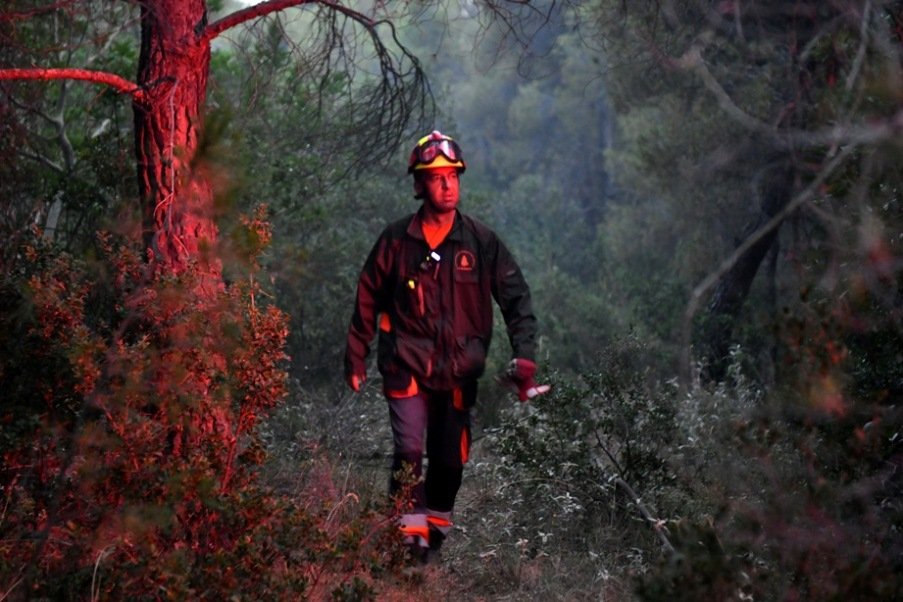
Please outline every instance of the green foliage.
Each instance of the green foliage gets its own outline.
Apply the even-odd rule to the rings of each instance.
[[[727,600],[758,599],[883,599],[899,589],[900,505],[896,501],[901,483],[893,474],[901,458],[899,411],[847,396],[839,408],[830,391],[809,390],[767,394],[742,374],[743,356],[736,349],[729,386],[694,391],[680,407],[677,444],[669,458],[685,496],[662,501],[670,514],[679,513],[680,518],[667,523],[675,552],[663,558],[638,580],[638,593],[643,600],[692,600],[710,596]]]
[[[610,554],[619,549],[640,549],[640,562],[624,552],[615,562],[633,575],[637,594],[642,600],[845,599],[885,599],[900,588],[901,517],[899,464],[902,457],[900,410],[844,394],[841,388],[826,390],[815,377],[832,362],[830,352],[801,374],[800,383],[811,383],[804,390],[767,394],[741,372],[747,360],[735,349],[729,382],[710,390],[697,389],[678,405],[666,389],[659,390],[642,379],[645,348],[635,343],[609,349],[600,357],[600,371],[583,376],[581,384],[556,381],[554,392],[534,400],[529,408],[513,414],[493,439],[501,458],[503,491],[509,505],[519,509],[507,518],[510,529],[540,552],[555,555],[577,550]],[[651,536],[660,528],[668,546]],[[541,544],[536,540],[536,525],[540,525]]]
[[[644,377],[643,362],[648,351],[634,338],[606,349],[598,358],[600,370],[582,375],[580,384],[553,378],[555,386],[551,392],[533,400],[520,417],[506,422],[497,437],[496,446],[510,472],[511,483],[523,508],[517,519],[518,526],[526,531],[539,524],[558,548],[594,551],[600,531],[614,527],[622,538],[636,538],[652,549],[648,536],[654,532],[635,520],[633,502],[625,494],[623,483],[642,493],[644,500],[657,499],[658,491],[672,482],[667,452],[675,439],[675,404],[669,390],[658,390]]]
[[[35,223],[45,228],[45,233],[76,254],[92,244],[93,233],[102,228],[111,214],[122,210],[120,199],[133,197],[137,191],[131,138],[132,118],[129,96],[109,92],[84,82],[65,81],[30,82],[5,80],[1,93],[4,131],[0,155],[9,159],[0,162],[0,187],[5,209],[1,225],[6,240],[13,240]],[[20,17],[4,20],[3,37],[5,43],[0,54],[0,68],[34,66],[69,68],[86,68],[132,78],[136,70],[138,40],[127,31],[136,7],[106,2],[66,2],[51,10],[34,10],[34,2],[21,2],[2,8]],[[96,47],[85,40],[103,41]]]

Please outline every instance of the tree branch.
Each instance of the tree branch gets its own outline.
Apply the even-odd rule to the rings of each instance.
[[[842,122],[814,131],[779,128],[780,119],[771,125],[741,109],[710,70],[703,54],[715,37],[713,31],[706,31],[699,35],[697,41],[680,57],[670,57],[659,51],[654,52],[664,66],[670,69],[680,69],[694,73],[714,97],[725,114],[746,129],[764,136],[781,149],[793,149],[807,147],[874,144],[898,136],[903,127],[903,109],[887,114],[881,119],[874,119],[864,123]],[[846,83],[847,90],[851,90],[856,76],[860,70],[861,56],[866,52],[868,12],[871,3],[867,1],[860,27],[861,46]]]
[[[75,150],[66,132],[65,113],[65,107],[68,96],[68,88],[67,84],[70,80],[63,80],[59,96],[57,101],[56,114],[50,121],[56,133],[55,140],[58,144],[63,154],[65,164],[67,171],[72,169],[75,164]]]
[[[868,26],[871,10],[871,0],[867,0],[863,8],[859,32],[860,40],[860,44],[855,58],[849,73],[847,77],[845,87],[848,92],[852,90],[856,80],[860,74],[866,53],[868,49],[868,41],[869,35]]]
[[[741,256],[760,240],[781,224],[784,220],[805,203],[811,200],[824,182],[843,162],[851,154],[857,150],[858,146],[844,146],[821,170],[808,186],[779,212],[738,246],[733,253],[722,261],[717,270],[711,273],[693,289],[682,319],[681,334],[679,385],[679,399],[684,398],[689,389],[691,377],[690,363],[691,353],[692,323],[703,296],[726,273],[734,266]]]
[[[623,489],[631,499],[645,519],[654,529],[660,541],[667,552],[674,554],[675,550],[668,538],[666,532],[665,521],[658,519],[653,516],[642,502],[642,500],[630,486],[626,481],[619,477],[615,479],[615,484]]]
[[[368,27],[373,27],[376,23],[361,12],[328,0],[269,0],[235,12],[209,25],[203,32],[202,39],[209,41],[216,37],[225,31],[255,18],[264,16],[287,9],[309,4],[316,4],[328,7]]]
[[[688,60],[694,61],[691,65],[706,87],[715,97],[719,105],[725,113],[747,129],[770,137],[779,148],[815,147],[825,145],[832,146],[873,144],[896,137],[903,128],[903,109],[887,115],[882,119],[877,119],[864,123],[840,123],[814,131],[781,129],[754,118],[738,107],[710,71],[699,54]]]
[[[66,170],[61,166],[45,156],[32,153],[25,151],[20,151],[19,154],[26,158],[37,162],[47,167],[56,173],[61,175],[66,173]]]
[[[135,84],[117,75],[107,72],[70,68],[12,68],[8,69],[0,69],[0,81],[7,80],[33,80],[44,81],[60,79],[86,81],[106,85],[115,89],[118,93],[127,94],[138,100],[142,100],[145,95],[144,90]]]
[[[269,0],[235,12],[212,23],[204,30],[202,38],[207,41],[211,40],[227,30],[255,18],[261,17],[290,8],[308,4],[318,4],[329,7],[336,11],[352,18],[357,21],[369,26],[375,24],[362,13],[328,0]]]

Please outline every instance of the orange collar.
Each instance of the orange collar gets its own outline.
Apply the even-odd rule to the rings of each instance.
[[[445,239],[454,224],[453,220],[444,225],[429,225],[421,219],[421,226],[422,232],[431,250],[436,249]]]

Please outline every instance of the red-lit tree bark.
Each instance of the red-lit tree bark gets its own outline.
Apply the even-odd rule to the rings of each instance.
[[[138,179],[143,196],[146,241],[153,254],[177,271],[183,269],[188,258],[202,258],[202,271],[218,279],[219,269],[209,250],[216,240],[216,227],[213,221],[212,190],[206,174],[194,161],[202,126],[201,117],[206,93],[210,59],[210,47],[206,32],[206,0],[155,0],[141,4],[141,49],[138,68],[138,86],[144,93],[134,98],[135,139]]]

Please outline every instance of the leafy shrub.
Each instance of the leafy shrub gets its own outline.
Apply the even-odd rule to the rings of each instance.
[[[522,408],[493,436],[496,449],[504,456],[499,471],[509,509],[505,527],[530,546],[532,556],[582,551],[602,555],[634,580],[636,595],[645,600],[864,600],[891,599],[900,589],[903,505],[900,501],[903,423],[897,407],[858,401],[841,389],[823,387],[819,367],[835,369],[842,353],[802,365],[801,379],[811,382],[767,394],[742,373],[747,361],[736,348],[727,381],[709,388],[697,387],[677,404],[670,387],[646,383],[642,372],[644,347],[636,340],[603,351],[598,372],[583,375],[581,382],[558,382],[551,393]],[[825,400],[825,395],[839,395],[843,399]]]
[[[0,483],[5,511],[0,519],[0,582],[12,599],[228,599],[235,596],[277,600],[332,596],[339,600],[371,599],[375,594],[375,578],[400,565],[396,531],[385,516],[339,499],[303,497],[304,491],[278,495],[264,487],[258,474],[267,457],[259,431],[262,418],[284,399],[287,320],[259,288],[257,257],[269,239],[268,227],[261,214],[245,221],[234,259],[241,259],[228,287],[210,290],[209,281],[193,270],[175,275],[152,269],[129,245],[117,245],[109,235],[99,237],[97,261],[78,260],[43,242],[39,235],[22,248],[17,263],[7,269],[0,284],[0,374],[3,386]]]
[[[694,391],[682,405],[680,420],[681,443],[674,456],[676,473],[690,499],[695,500],[695,512],[686,511],[668,525],[675,552],[664,557],[637,581],[637,592],[643,600],[866,600],[891,599],[900,589],[903,507],[900,503],[901,417],[898,409],[863,404],[850,397],[825,401],[825,395],[843,395],[841,390],[821,388],[810,367],[834,365],[835,361],[801,364],[801,380],[816,383],[766,395],[740,373],[741,359],[734,358],[730,384]]]
[[[650,551],[656,546],[653,528],[642,523],[642,512],[648,512],[657,491],[672,481],[666,452],[675,436],[675,405],[671,391],[652,386],[644,377],[645,349],[637,339],[628,339],[600,353],[598,371],[582,375],[582,381],[570,382],[555,378],[552,391],[521,408],[523,416],[509,420],[497,435],[496,445],[521,503],[516,524],[526,531],[541,525],[551,549],[580,550],[600,553],[600,531],[619,532],[622,538],[615,546],[610,540],[606,545],[622,551],[638,547]],[[625,557],[620,559],[627,566],[634,561]],[[642,500],[636,498],[636,492],[642,492]]]

